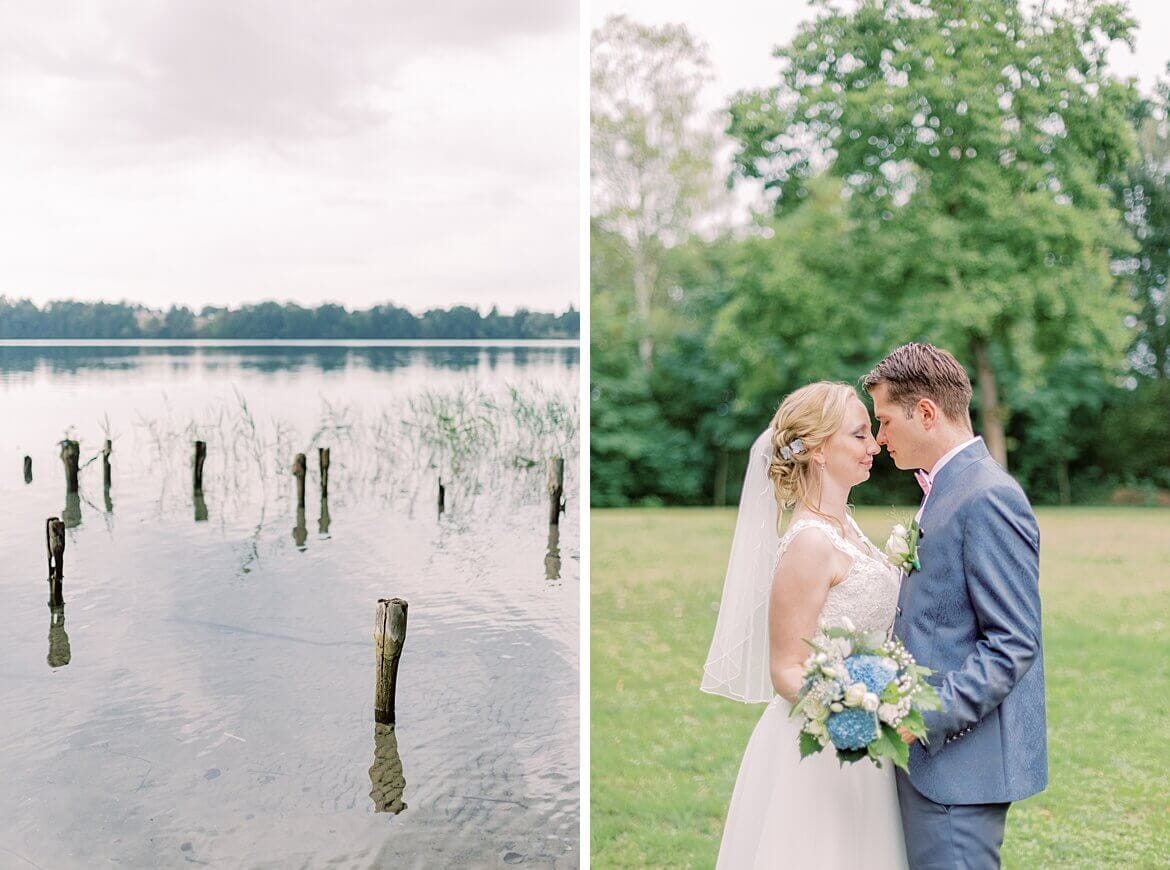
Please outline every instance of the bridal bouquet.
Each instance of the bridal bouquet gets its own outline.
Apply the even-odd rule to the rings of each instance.
[[[790,715],[803,717],[800,745],[801,758],[818,752],[832,744],[841,763],[870,759],[880,767],[884,757],[900,768],[908,769],[909,748],[897,731],[902,727],[925,743],[926,733],[922,712],[941,708],[937,693],[923,678],[932,672],[918,664],[898,639],[887,640],[883,632],[858,632],[847,619],[841,628],[823,626],[816,639],[807,642],[814,650],[805,662],[804,681]]]

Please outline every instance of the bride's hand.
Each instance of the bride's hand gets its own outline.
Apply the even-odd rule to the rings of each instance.
[[[917,737],[912,734],[904,727],[900,727],[898,730],[899,735],[907,745],[911,745],[917,741]]]

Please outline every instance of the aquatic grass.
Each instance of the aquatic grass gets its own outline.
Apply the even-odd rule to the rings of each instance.
[[[316,425],[304,432],[280,418],[258,420],[243,393],[233,388],[233,401],[214,403],[195,418],[178,420],[169,414],[136,421],[137,434],[147,445],[146,455],[159,476],[188,486],[194,440],[205,440],[209,447],[203,487],[241,512],[254,504],[257,489],[261,501],[291,499],[291,488],[277,483],[288,478],[294,453],[305,451],[312,477],[318,474],[312,450],[320,445],[332,447],[331,496],[342,501],[350,494],[376,497],[385,502],[434,498],[440,478],[448,492],[448,505],[473,510],[485,494],[520,505],[544,500],[545,459],[555,455],[566,459],[566,492],[576,492],[579,415],[576,394],[528,382],[493,392],[472,384],[444,390],[424,388],[376,410],[367,419],[368,406],[340,405],[323,398]],[[159,505],[166,501],[165,486]]]

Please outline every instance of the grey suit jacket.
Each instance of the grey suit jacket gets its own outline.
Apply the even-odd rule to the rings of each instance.
[[[912,745],[908,776],[918,791],[935,802],[945,804],[1005,803],[1022,799],[1045,788],[1047,781],[1045,694],[1039,589],[1039,531],[1033,512],[1021,488],[989,454],[981,440],[955,455],[939,472],[922,516],[919,555],[922,569],[904,577],[893,631],[920,664],[936,672],[927,680],[938,688],[944,709],[925,714],[929,743]]]

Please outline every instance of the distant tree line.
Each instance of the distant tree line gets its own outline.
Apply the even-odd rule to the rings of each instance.
[[[267,302],[233,308],[206,306],[197,312],[185,306],[173,306],[164,312],[125,302],[52,301],[39,308],[31,300],[0,297],[0,339],[519,339],[578,338],[580,313],[574,306],[559,314],[519,309],[512,314],[501,314],[495,306],[485,315],[468,306],[429,309],[419,315],[390,303],[363,310],[350,310],[341,305],[327,304],[309,308],[290,303]]]

